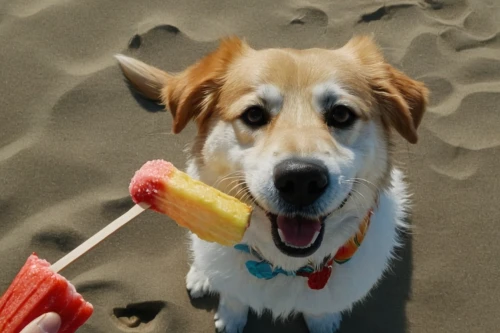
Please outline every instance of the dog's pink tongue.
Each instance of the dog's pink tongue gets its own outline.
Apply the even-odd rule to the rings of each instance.
[[[287,244],[299,247],[306,247],[311,243],[316,232],[319,232],[321,229],[321,222],[317,219],[314,220],[301,217],[295,217],[291,218],[283,216],[277,216],[277,223],[278,227],[281,231],[281,234]]]

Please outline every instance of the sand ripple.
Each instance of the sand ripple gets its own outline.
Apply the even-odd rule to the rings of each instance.
[[[500,5],[498,0],[332,1],[323,0],[189,1],[157,0],[148,1],[98,0],[6,0],[0,7],[1,110],[0,115],[0,241],[0,290],[4,289],[30,252],[35,251],[53,262],[132,206],[127,189],[129,179],[145,160],[165,158],[182,167],[186,157],[181,153],[194,134],[192,125],[178,137],[170,134],[171,120],[167,111],[129,91],[112,55],[123,52],[169,71],[180,71],[217,46],[217,38],[231,33],[245,37],[254,47],[339,47],[355,33],[373,33],[391,64],[427,83],[431,90],[431,108],[420,129],[420,143],[415,147],[398,140],[396,158],[407,169],[416,204],[412,216],[416,231],[393,268],[396,273],[383,281],[367,302],[355,307],[340,333],[367,332],[401,333],[406,332],[496,332],[500,324],[496,311],[500,306],[498,284],[498,219],[500,144]],[[184,278],[188,268],[185,232],[160,215],[149,211],[63,272],[95,306],[96,312],[81,333],[160,332],[200,333],[213,330],[213,302],[191,303],[184,289]],[[269,318],[258,321],[252,314],[248,329],[258,332],[306,332],[302,320],[274,327]]]

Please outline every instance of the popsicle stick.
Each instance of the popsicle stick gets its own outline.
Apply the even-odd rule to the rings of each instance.
[[[130,210],[115,220],[99,231],[83,243],[59,260],[50,267],[56,274],[90,250],[106,238],[115,232],[143,212],[149,208],[148,204],[140,203],[131,208]]]

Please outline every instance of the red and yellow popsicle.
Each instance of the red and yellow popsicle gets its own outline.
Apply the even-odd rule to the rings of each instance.
[[[147,203],[153,211],[168,215],[179,225],[187,228],[204,240],[230,246],[237,244],[243,238],[244,234],[250,223],[252,208],[239,200],[201,182],[192,178],[185,173],[179,170],[172,164],[163,160],[154,160],[146,163],[137,171],[130,184],[129,191],[135,203]]]
[[[203,239],[229,246],[237,244],[243,237],[251,218],[252,208],[235,198],[192,178],[175,168],[171,163],[161,160],[154,160],[146,163],[134,176],[129,186],[130,194],[137,205],[119,218],[108,225],[57,262],[52,266],[46,261],[38,258],[36,254],[31,255],[3,296],[0,299],[0,333],[18,333],[33,320],[46,312],[56,312],[61,316],[62,324],[59,333],[73,333],[89,319],[93,312],[93,308],[75,289],[73,285],[57,272],[65,267],[148,208],[169,216],[180,225],[189,229]]]

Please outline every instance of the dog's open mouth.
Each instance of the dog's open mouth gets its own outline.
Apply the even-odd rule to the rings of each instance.
[[[267,215],[271,222],[273,240],[278,249],[288,256],[299,257],[305,257],[314,253],[320,246],[323,240],[324,228],[324,222],[329,214],[316,218],[308,218],[298,215],[292,216],[278,215],[268,212]],[[337,209],[342,208],[350,197],[349,194]]]
[[[274,242],[278,249],[287,255],[297,257],[302,257],[310,255],[316,251],[321,244],[323,238],[324,226],[323,222],[325,217],[322,218],[312,219],[299,216],[289,217],[281,215],[276,215],[271,213],[267,213],[272,225],[272,234]]]

